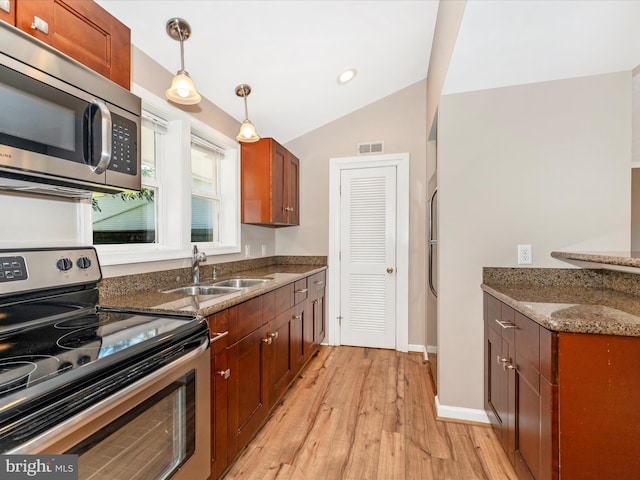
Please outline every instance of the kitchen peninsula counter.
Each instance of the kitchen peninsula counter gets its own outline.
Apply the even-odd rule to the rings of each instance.
[[[483,273],[483,290],[549,330],[559,332],[582,333],[640,337],[640,276],[621,272],[592,269],[484,268]]]
[[[180,312],[208,316],[326,269],[326,265],[320,260],[315,262],[295,264],[279,263],[268,265],[246,265],[248,269],[229,272],[225,264],[214,265],[221,271],[214,280],[211,274],[213,265],[201,266],[201,280],[199,285],[206,286],[231,278],[263,278],[269,280],[261,284],[242,289],[220,296],[198,296],[168,293],[162,291],[192,285],[186,279],[191,278],[188,269],[183,269],[104,279],[99,286],[100,294],[100,306],[110,308],[124,308],[145,311],[173,313]]]

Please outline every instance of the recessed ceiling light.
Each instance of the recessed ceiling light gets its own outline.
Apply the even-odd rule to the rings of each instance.
[[[356,75],[357,74],[357,70],[353,68],[351,68],[344,71],[338,76],[337,81],[338,83],[342,85],[347,83],[353,79]]]

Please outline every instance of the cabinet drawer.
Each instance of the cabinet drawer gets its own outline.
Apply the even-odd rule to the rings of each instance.
[[[295,282],[294,287],[294,304],[296,305],[306,300],[308,296],[307,278],[304,278]]]
[[[290,284],[275,290],[275,307],[274,316],[277,316],[290,309],[293,305],[293,284]]]
[[[228,332],[229,328],[228,315],[228,310],[223,310],[207,318],[210,331],[210,335],[212,339],[215,338],[217,334]],[[211,354],[212,356],[225,349],[228,345],[229,334],[228,336],[219,339],[211,344]]]
[[[540,373],[548,382],[554,385],[557,384],[557,372],[558,368],[557,364],[558,352],[558,334],[540,326]]]
[[[308,277],[308,285],[309,289],[313,289],[316,290],[320,289],[325,288],[326,276],[326,271],[322,271]]]
[[[272,319],[276,316],[275,309],[275,302],[276,292],[272,291],[262,296],[263,299],[262,308],[263,321],[266,322]]]
[[[529,319],[518,312],[515,312],[515,321],[517,328],[515,331],[516,349],[518,356],[531,364],[534,369],[539,373],[540,365],[540,326],[535,322]]]
[[[247,301],[229,309],[231,314],[230,323],[230,334],[229,343],[233,344],[258,328],[263,324],[262,313],[262,296]],[[233,316],[235,311],[235,323]]]

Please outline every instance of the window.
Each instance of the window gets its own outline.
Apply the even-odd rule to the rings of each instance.
[[[195,135],[191,137],[191,242],[208,242],[219,243],[220,239],[220,206],[219,163],[224,157],[224,152],[218,147]]]
[[[163,144],[163,136],[167,130],[167,122],[147,112],[143,112],[143,118],[141,136],[141,172],[143,189],[139,192],[128,192],[113,194],[94,193],[92,200],[92,213],[93,245],[157,243],[157,214],[156,199],[158,195],[158,166]]]
[[[82,216],[92,221],[82,221],[84,238],[96,245],[102,265],[120,265],[144,262],[190,258],[193,242],[208,255],[240,253],[240,170],[239,147],[236,141],[221,134],[208,125],[134,84],[131,90],[143,99],[143,123],[141,131],[142,179],[143,191],[111,195],[96,194],[90,205],[86,202],[82,207]]]

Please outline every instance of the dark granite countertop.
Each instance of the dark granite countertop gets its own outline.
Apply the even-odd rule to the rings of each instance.
[[[614,266],[640,268],[640,252],[627,251],[621,252],[574,252],[552,251],[550,257],[566,261],[584,262],[598,264],[605,266],[609,265]]]
[[[191,312],[204,316],[210,315],[308,276],[326,269],[326,266],[310,265],[288,265],[278,264],[236,272],[231,275],[220,276],[215,280],[200,281],[200,285],[207,285],[230,278],[269,278],[270,280],[262,284],[239,290],[223,296],[194,296],[179,294],[162,293],[162,290],[189,285],[164,285],[157,288],[141,291],[122,289],[131,293],[101,297],[100,302],[101,307],[173,313],[178,312]]]
[[[637,294],[639,276],[625,273],[598,270],[556,269],[485,269],[482,289],[526,316],[548,329],[559,332],[583,333],[628,336],[640,336],[640,298]]]

